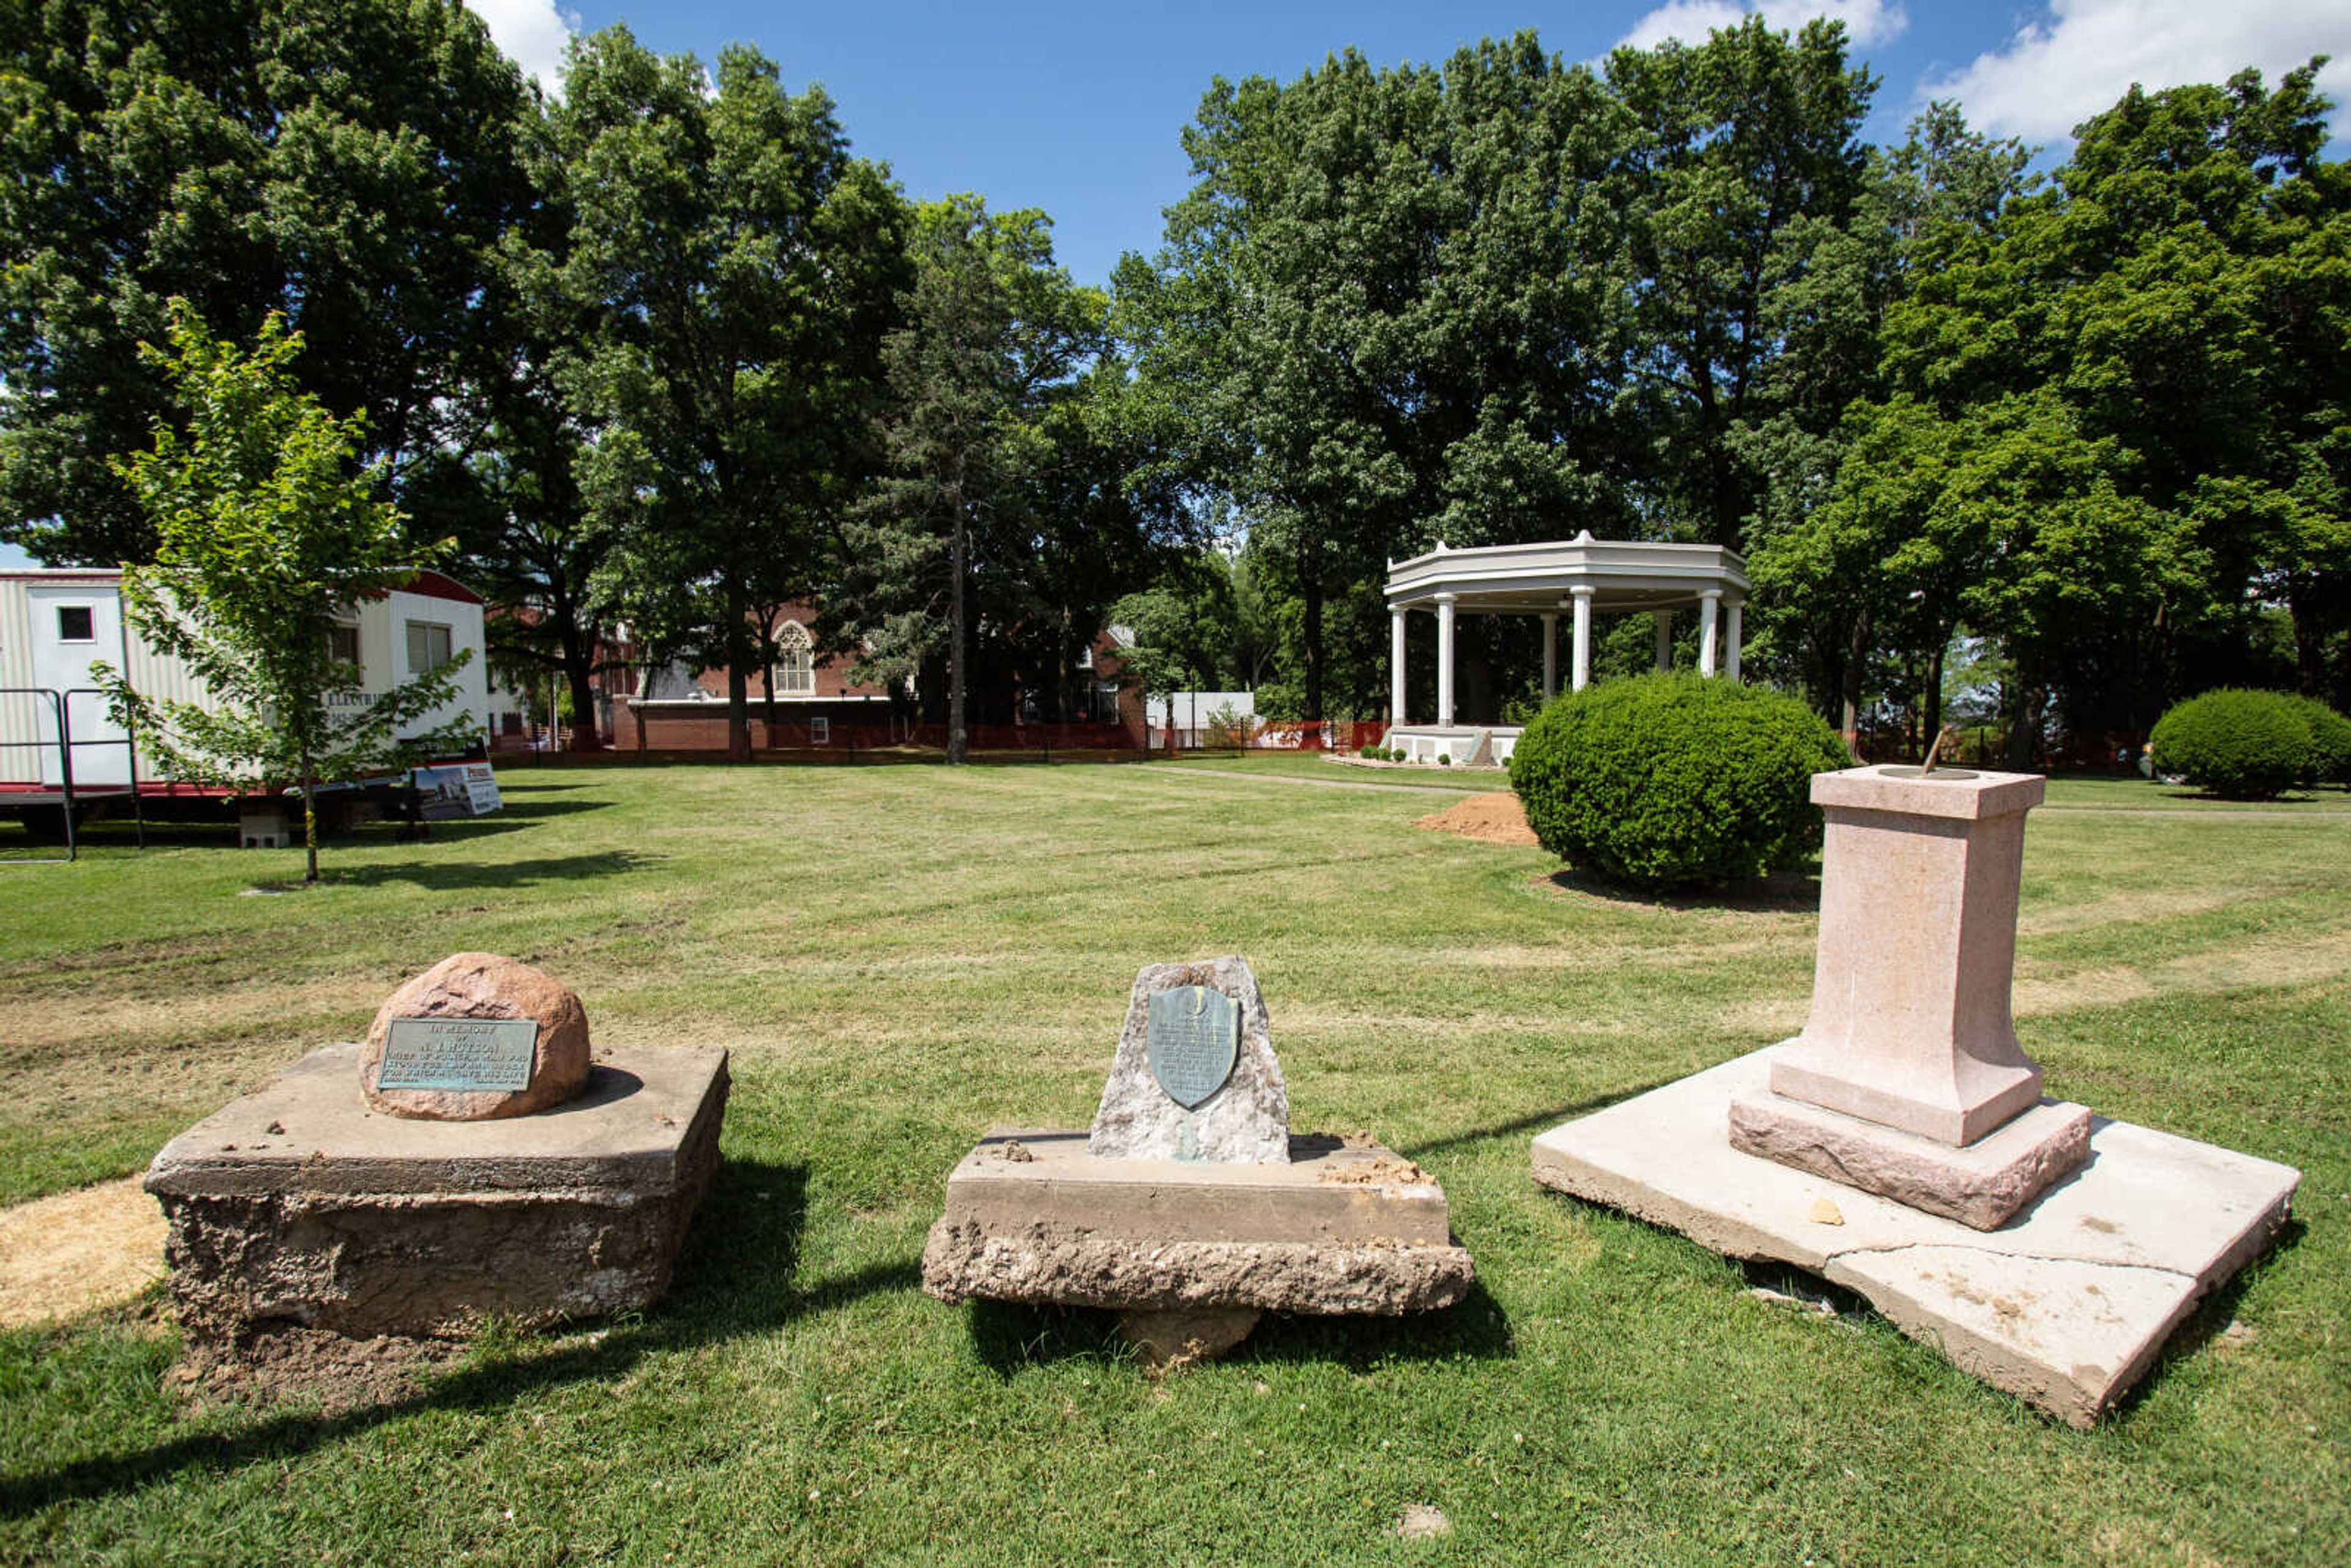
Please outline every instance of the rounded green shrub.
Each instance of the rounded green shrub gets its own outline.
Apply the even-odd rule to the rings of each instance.
[[[2176,775],[2214,795],[2231,800],[2270,799],[2310,778],[2314,760],[2312,724],[2301,706],[2303,699],[2271,691],[2227,688],[2207,692],[2174,706],[2159,718],[2149,737],[2155,770],[2163,776]]]
[[[1834,732],[1798,699],[1761,688],[1680,673],[1602,682],[1554,700],[1523,730],[1510,760],[1510,777],[1531,826],[1545,849],[1617,881],[1650,888],[1734,882],[1794,862],[1821,841],[1822,816],[1809,800],[1812,775],[1852,766],[1852,758]]]
[[[2351,786],[2351,719],[2325,704],[2313,698],[2302,697],[2295,698],[2311,727],[2313,748],[2311,770],[2304,783]]]

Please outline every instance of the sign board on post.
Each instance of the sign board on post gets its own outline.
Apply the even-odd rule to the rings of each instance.
[[[415,768],[411,779],[421,800],[421,814],[427,821],[482,816],[503,809],[493,767],[488,762],[468,762],[444,766]]]

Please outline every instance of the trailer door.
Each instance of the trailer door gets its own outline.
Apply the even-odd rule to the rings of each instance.
[[[27,586],[33,685],[63,694],[95,685],[91,663],[103,660],[120,672],[126,664],[120,601],[113,587],[97,584]],[[130,780],[130,759],[123,729],[110,721],[104,700],[85,691],[65,698],[73,746],[72,767],[76,788],[127,785]],[[45,701],[40,707],[41,782],[54,786],[63,783],[53,720]]]

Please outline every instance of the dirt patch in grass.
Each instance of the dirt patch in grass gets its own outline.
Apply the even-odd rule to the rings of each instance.
[[[455,1342],[388,1335],[357,1339],[289,1323],[274,1324],[227,1347],[191,1341],[183,1359],[166,1374],[165,1385],[193,1405],[226,1401],[257,1406],[286,1403],[316,1404],[324,1416],[396,1402],[417,1392],[434,1369],[461,1354],[464,1347]]]
[[[1514,792],[1499,791],[1473,795],[1441,811],[1415,821],[1415,826],[1425,830],[1451,832],[1487,842],[1518,846],[1535,846],[1539,841],[1528,823],[1521,806]]]
[[[141,1189],[135,1176],[43,1197],[0,1212],[0,1329],[68,1317],[130,1299],[163,1276],[166,1225],[158,1202]]]
[[[395,985],[375,977],[353,977],[296,987],[251,982],[218,988],[178,988],[160,995],[142,997],[110,995],[92,987],[76,995],[70,1006],[61,1006],[55,997],[31,992],[0,998],[0,1037],[18,1047],[49,1051],[87,1041],[128,1040],[166,1041],[266,1031],[288,1020],[346,1014],[363,1023]]]

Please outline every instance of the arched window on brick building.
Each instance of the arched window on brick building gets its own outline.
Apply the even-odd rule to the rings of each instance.
[[[780,695],[810,695],[814,694],[813,643],[811,633],[799,622],[787,621],[779,632],[778,662],[775,670],[775,692]]]

